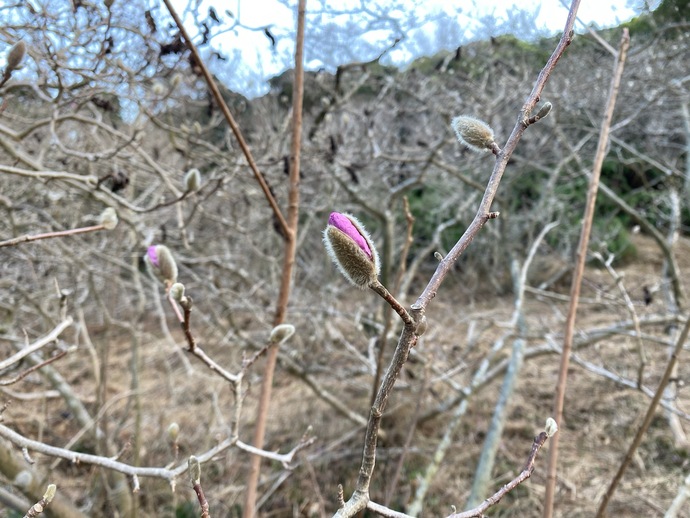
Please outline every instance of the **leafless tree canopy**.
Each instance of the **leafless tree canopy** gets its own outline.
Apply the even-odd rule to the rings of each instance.
[[[392,5],[367,2],[341,13],[323,1],[307,5],[306,63],[318,63],[304,74],[299,179],[292,177],[293,96],[300,79],[292,68],[270,80],[267,94],[250,99],[230,88],[253,77],[241,66],[242,56],[222,47],[223,36],[239,30],[261,34],[277,60],[294,59],[293,33],[244,24],[240,11],[191,6],[182,14],[203,62],[199,63],[164,4],[139,0],[33,0],[0,6],[0,314],[0,499],[3,517],[38,507],[59,516],[199,516],[241,516],[251,457],[263,458],[256,505],[260,516],[324,516],[334,514],[356,492],[367,423],[379,418],[376,466],[364,505],[387,516],[439,516],[477,505],[520,476],[498,505],[506,516],[541,516],[546,462],[537,454],[547,438],[539,435],[549,417],[583,210],[622,27],[600,31],[579,28],[553,71],[510,158],[483,226],[451,269],[421,318],[411,307],[476,216],[490,176],[540,73],[562,38],[526,33],[526,14],[477,23],[518,32],[473,42],[446,16],[397,15]],[[608,508],[612,516],[636,516],[662,512],[681,517],[688,448],[687,348],[679,337],[689,315],[684,282],[690,270],[690,161],[690,15],[684,2],[668,2],[629,23],[631,42],[610,129],[582,289],[560,445],[556,516],[594,513],[658,387],[673,351],[680,352],[650,427]],[[381,257],[380,283],[360,291],[341,277],[324,250],[323,231],[332,211],[354,215],[366,227]],[[474,152],[460,145],[449,122],[458,115],[475,117],[491,127],[497,148]],[[267,350],[278,351],[264,446],[252,447]],[[376,416],[376,393],[407,332],[412,345],[382,416]],[[202,70],[208,66],[270,192],[258,184]],[[296,249],[284,321],[276,322],[289,240]],[[298,183],[300,204],[294,237],[266,201],[269,197],[287,214]],[[482,452],[496,422],[501,422],[494,454]],[[169,251],[178,271],[161,271],[162,245]],[[401,53],[418,58],[402,69],[392,65]],[[387,31],[383,41],[360,37],[375,31]],[[420,32],[422,24],[436,24],[437,33]],[[533,117],[549,102],[549,116]]]

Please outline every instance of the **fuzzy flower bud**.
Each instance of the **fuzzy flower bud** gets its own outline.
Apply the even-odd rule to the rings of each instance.
[[[198,190],[201,182],[200,172],[197,168],[193,168],[188,171],[185,175],[184,179],[187,192],[188,191],[194,191]]]
[[[171,287],[170,291],[170,295],[173,300],[180,302],[186,297],[184,296],[185,290],[185,286],[181,283],[174,283]]]
[[[333,212],[329,218],[328,224],[323,234],[323,241],[328,254],[341,272],[351,283],[363,289],[376,280],[380,270],[379,257],[371,239],[361,223],[352,215]]]
[[[200,476],[201,474],[200,463],[197,457],[191,455],[188,460],[189,473],[192,484],[196,485],[200,484]]]
[[[101,214],[99,218],[100,224],[107,230],[111,230],[116,227],[118,223],[118,219],[116,211],[111,207],[107,207]]]
[[[546,421],[545,427],[545,431],[548,437],[552,437],[558,430],[558,426],[556,422],[553,418],[549,417]]]
[[[167,433],[168,437],[172,443],[178,442],[177,441],[179,436],[180,428],[178,424],[179,423],[174,422],[172,423],[171,423],[167,429]]]
[[[56,492],[56,485],[54,484],[49,484],[47,487],[46,491],[43,496],[43,498],[46,502],[47,503],[51,503],[55,496]]]
[[[295,332],[295,327],[290,324],[280,324],[273,328],[270,335],[269,341],[273,344],[283,343],[291,337]]]
[[[176,283],[178,271],[176,263],[169,249],[164,245],[154,245],[148,247],[145,257],[145,261],[151,274],[167,285]]]
[[[552,104],[550,102],[546,102],[539,110],[537,114],[537,118],[541,119],[547,116],[550,112],[552,108]]]
[[[494,143],[494,134],[492,129],[484,122],[475,118],[467,116],[458,116],[451,121],[451,125],[455,132],[459,141],[470,149],[475,151],[492,150]]]
[[[419,321],[419,322],[415,331],[415,335],[418,336],[422,336],[426,331],[428,327],[428,322],[426,316],[422,316],[422,317]]]
[[[26,45],[24,41],[18,41],[10,50],[7,57],[6,72],[10,72],[15,70],[18,68],[26,53]]]
[[[165,86],[160,82],[155,82],[153,85],[152,90],[153,94],[159,97],[163,96],[165,94],[166,90]]]

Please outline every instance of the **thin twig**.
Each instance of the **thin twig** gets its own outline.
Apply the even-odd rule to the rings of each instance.
[[[297,32],[295,44],[295,63],[293,85],[292,112],[292,135],[290,151],[290,159],[287,222],[281,224],[284,230],[285,244],[279,292],[276,304],[276,312],[273,324],[276,326],[284,323],[291,291],[296,252],[300,196],[299,195],[302,125],[304,78],[304,41],[306,6],[306,0],[299,0],[297,16]],[[274,344],[268,350],[262,382],[253,441],[254,448],[263,448],[270,404],[273,380],[280,344]],[[244,518],[253,518],[256,512],[258,487],[261,463],[261,456],[256,456],[251,459],[250,471],[247,480],[243,513]]]
[[[52,331],[21,350],[10,357],[0,362],[0,371],[1,371],[18,362],[28,355],[38,350],[57,339],[65,329],[72,325],[73,321],[72,317],[68,317],[57,325]]]
[[[633,302],[623,282],[623,277],[617,273],[611,264],[613,257],[612,255],[608,260],[604,260],[603,256],[599,253],[595,253],[594,256],[599,259],[611,276],[622,295],[633,322],[637,344],[639,361],[637,379],[638,388],[642,387],[644,379],[644,370],[648,362],[645,346],[640,326],[639,318]]]
[[[235,385],[241,380],[242,375],[231,373],[206,354],[206,352],[198,345],[196,340],[191,331],[190,324],[191,319],[192,301],[191,297],[185,296],[184,301],[179,304],[183,306],[183,313],[181,313],[176,302],[172,297],[168,290],[167,298],[172,307],[181,326],[185,336],[188,345],[187,352],[197,357],[213,371],[229,382]]]
[[[389,304],[384,308],[384,312],[383,320],[384,324],[377,340],[378,349],[375,374],[372,385],[371,399],[370,404],[373,404],[383,371],[384,365],[384,355],[389,333],[393,324],[392,306]],[[398,259],[399,265],[395,281],[392,289],[393,293],[398,294],[406,268],[409,250],[413,240],[412,232],[415,219],[410,210],[408,198],[403,196],[403,206],[407,227],[406,235],[404,243]],[[388,226],[389,221],[385,222]]]
[[[541,432],[534,440],[530,454],[524,467],[519,475],[486,500],[479,506],[473,509],[459,513],[450,514],[447,518],[472,518],[483,517],[486,510],[495,505],[507,494],[531,476],[535,466],[536,456],[545,443],[548,437],[546,432]]]
[[[106,230],[106,226],[102,224],[74,229],[31,235],[27,235],[21,236],[0,242],[0,248],[10,246],[14,246],[23,243],[46,239],[69,236],[97,231]]]
[[[191,456],[188,460],[189,473],[191,482],[201,508],[201,518],[211,518],[209,513],[210,507],[202,488],[200,480],[201,476],[201,466],[197,457]]]
[[[49,484],[42,498],[35,504],[31,507],[25,515],[24,518],[34,518],[43,513],[45,509],[53,500],[55,496],[56,490],[55,484]]]
[[[37,364],[25,370],[21,373],[13,378],[2,380],[0,382],[0,386],[7,386],[11,385],[20,381],[33,372],[38,370],[60,359],[66,355],[69,351],[60,351],[52,357]]]

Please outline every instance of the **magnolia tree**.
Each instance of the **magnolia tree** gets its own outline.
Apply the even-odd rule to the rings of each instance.
[[[366,509],[388,516],[441,514],[472,486],[464,516],[479,516],[532,475],[540,448],[563,425],[557,408],[537,402],[554,394],[553,381],[541,382],[527,408],[526,431],[505,441],[510,467],[525,466],[496,483],[492,475],[509,403],[525,361],[560,353],[565,320],[552,301],[553,318],[530,314],[524,296],[560,297],[536,254],[555,249],[559,269],[570,270],[592,163],[603,158],[606,142],[625,161],[654,166],[669,183],[685,178],[677,151],[682,133],[668,134],[684,114],[653,108],[688,95],[682,65],[687,46],[667,47],[664,54],[641,45],[628,59],[638,65],[622,79],[619,97],[634,99],[637,84],[649,84],[643,105],[619,101],[620,118],[600,131],[612,60],[619,59],[614,79],[623,73],[624,46],[608,55],[588,39],[573,41],[575,1],[561,37],[529,45],[508,37],[420,60],[402,73],[385,66],[392,42],[331,74],[302,72],[305,5],[298,8],[294,71],[273,80],[271,95],[251,101],[226,89],[208,70],[230,70],[240,57],[223,53],[217,36],[245,29],[281,40],[272,28],[245,26],[240,12],[189,8],[180,19],[171,7],[141,2],[47,2],[5,6],[1,38],[7,51],[1,84],[0,138],[2,279],[0,380],[5,395],[0,432],[0,473],[15,490],[0,490],[0,498],[9,507],[36,515],[46,507],[56,516],[135,515],[258,514],[262,509],[350,517]],[[599,300],[610,319],[574,338],[572,349],[596,351],[577,365],[642,392],[646,404],[666,382],[647,379],[648,355],[665,365],[668,348],[645,346],[645,335],[668,347],[684,344],[684,336],[665,336],[663,326],[682,327],[682,289],[669,220],[682,226],[681,201],[675,211],[666,211],[667,189],[651,194],[654,210],[619,198],[604,171],[602,190],[619,211],[656,235],[667,265],[648,287],[651,297],[664,288],[670,300],[658,314],[639,316],[639,305],[616,271],[618,254],[611,228],[594,228],[594,248],[620,298]],[[458,292],[466,300],[480,297],[485,285],[515,298],[509,312],[451,317],[446,323],[440,308],[445,296]],[[456,439],[478,427],[488,434],[477,472],[462,472],[463,486],[438,482],[441,473],[463,468],[450,455]],[[594,346],[613,336],[639,353],[620,360],[621,376],[607,369]],[[660,401],[681,441],[684,415],[668,392]],[[467,413],[496,399],[496,409],[469,426]],[[537,513],[532,497],[511,499],[515,513]],[[672,81],[655,81],[653,62],[662,54]],[[479,395],[503,378],[500,398]],[[576,60],[557,63],[587,45],[595,49]],[[394,19],[374,10],[367,14],[392,28]],[[629,134],[644,136],[628,145]]]

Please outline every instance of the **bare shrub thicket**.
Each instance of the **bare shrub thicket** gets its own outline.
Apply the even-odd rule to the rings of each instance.
[[[260,514],[317,516],[333,513],[355,492],[342,514],[367,505],[376,512],[438,515],[469,500],[475,505],[520,475],[535,434],[550,414],[575,248],[620,30],[576,36],[551,75],[532,116],[548,101],[552,113],[528,128],[508,162],[493,204],[466,251],[449,261],[436,299],[424,298],[428,330],[415,336],[423,312],[408,310],[477,215],[495,157],[460,147],[448,123],[460,113],[487,121],[503,147],[540,72],[559,42],[558,38],[529,43],[505,36],[417,60],[403,72],[383,65],[378,58],[305,75],[297,252],[286,321],[297,330],[291,338],[271,338],[283,267],[284,228],[271,210],[193,57],[167,12],[156,4],[116,2],[16,2],[1,8],[0,50],[6,55],[21,40],[27,53],[0,87],[0,376],[4,403],[0,438],[0,500],[9,508],[28,510],[54,482],[58,492],[48,508],[56,516],[198,515],[199,504],[188,475],[188,457],[197,456],[211,516],[242,514],[251,454],[264,456],[257,503]],[[687,34],[659,28],[633,36],[610,133],[589,258],[573,355],[575,375],[564,419],[556,512],[566,516],[593,512],[629,444],[636,418],[649,404],[687,311],[684,289],[687,211],[690,126]],[[619,516],[634,516],[643,501],[660,510],[670,506],[686,466],[688,404],[680,385],[688,370],[681,360],[661,403],[665,414],[653,426],[637,467],[608,507]],[[269,95],[251,101],[218,85],[279,207],[287,211],[294,73],[273,78]],[[357,291],[338,275],[324,252],[321,235],[331,211],[354,213],[371,232],[381,256],[381,282],[402,305],[395,310],[369,290]],[[146,248],[162,244],[172,251],[192,309],[186,337],[167,289],[145,271]],[[229,13],[190,11],[201,56],[212,70],[230,69],[239,57],[214,54],[214,38],[238,26]],[[265,347],[278,344],[278,365],[264,449],[251,448]],[[387,367],[406,338],[411,349],[378,429],[371,427],[370,409]],[[504,498],[502,512],[515,516],[539,516],[545,479],[539,463],[532,480]],[[496,460],[480,464],[489,476],[473,472],[497,401],[509,410]],[[371,488],[356,482],[366,424],[379,441]],[[516,386],[499,395],[505,373],[517,372]],[[102,213],[114,208],[120,223],[112,230]],[[636,259],[645,266],[626,277],[620,272]],[[52,232],[86,228],[85,233],[51,237]],[[200,171],[199,186],[188,181],[192,169]],[[190,355],[190,333],[198,350]]]

